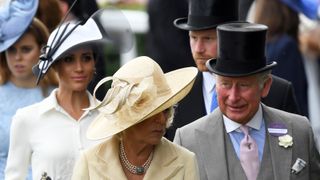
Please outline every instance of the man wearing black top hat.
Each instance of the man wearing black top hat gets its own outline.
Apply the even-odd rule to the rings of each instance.
[[[193,87],[191,91],[178,105],[172,126],[167,130],[166,137],[171,140],[174,138],[175,132],[176,129],[210,113],[211,111],[212,99],[215,88],[215,83],[213,75],[209,72],[205,64],[208,59],[217,57],[217,42],[216,29],[217,25],[238,20],[238,0],[232,0],[225,1],[219,0],[189,0],[189,16],[184,18],[179,18],[174,21],[174,25],[178,28],[189,31],[191,49],[193,57],[199,71]],[[266,105],[293,113],[299,113],[297,104],[291,83],[285,80],[274,76],[274,80],[268,96],[262,100]],[[251,51],[255,51],[253,48]]]
[[[319,154],[315,147],[312,129],[306,117],[272,108],[261,103],[261,98],[266,97],[270,89],[272,82],[271,69],[276,66],[276,62],[267,63],[265,53],[265,42],[267,29],[265,25],[240,22],[235,22],[217,26],[218,50],[218,57],[207,61],[206,65],[210,72],[215,74],[217,96],[219,107],[210,114],[199,119],[177,130],[174,142],[183,146],[196,154],[201,180],[211,180],[215,179],[224,180],[287,180],[291,179],[308,180],[315,180],[320,178],[320,167]]]

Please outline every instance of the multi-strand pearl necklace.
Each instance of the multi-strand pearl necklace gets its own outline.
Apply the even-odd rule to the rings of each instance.
[[[149,167],[151,163],[153,156],[153,150],[150,154],[148,158],[145,163],[141,166],[136,166],[130,163],[125,153],[124,146],[122,141],[120,141],[120,158],[121,162],[125,167],[128,171],[134,174],[141,175],[145,173]]]

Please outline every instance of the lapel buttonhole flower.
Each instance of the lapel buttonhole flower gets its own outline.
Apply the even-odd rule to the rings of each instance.
[[[284,146],[282,147],[287,148],[293,145],[293,140],[292,136],[291,136],[287,134],[286,135],[280,136],[278,137],[279,141],[279,146]]]

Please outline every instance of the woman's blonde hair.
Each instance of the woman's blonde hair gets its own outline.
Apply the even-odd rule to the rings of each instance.
[[[28,33],[32,34],[35,38],[37,43],[38,44],[40,49],[44,46],[45,46],[49,36],[49,33],[47,28],[41,21],[36,18],[33,18],[33,19],[27,30],[23,33],[25,34]],[[41,86],[42,92],[44,97],[48,96],[48,91],[49,87],[58,85],[58,79],[56,74],[53,70],[49,70],[47,74],[45,75],[43,79],[39,84],[40,88]],[[4,84],[9,81],[9,79],[11,75],[11,73],[8,67],[5,54],[3,51],[0,55],[0,85]]]

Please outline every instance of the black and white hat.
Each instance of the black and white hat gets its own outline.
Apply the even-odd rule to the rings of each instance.
[[[112,44],[122,53],[127,51],[131,49],[133,45],[133,34],[130,27],[129,23],[124,15],[119,10],[111,8],[113,9],[103,9],[99,10],[95,13],[83,24],[80,22],[75,23],[75,22],[64,23],[57,28],[50,34],[47,45],[45,46],[44,53],[40,56],[40,60],[38,64],[33,67],[33,73],[38,76],[37,84],[40,81],[44,74],[46,74],[49,68],[62,56],[67,52],[75,47],[80,46],[103,43],[104,44]]]

